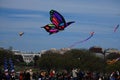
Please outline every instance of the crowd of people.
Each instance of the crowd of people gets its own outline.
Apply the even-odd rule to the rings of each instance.
[[[23,71],[18,72],[20,73],[14,73],[16,72],[11,73],[3,72],[5,73],[0,73],[0,80],[120,80],[120,72],[118,71],[111,72],[110,74],[104,74],[96,72],[86,71],[81,71],[83,70],[73,68],[71,71],[64,70],[58,71],[54,70],[56,69],[51,69],[50,71],[42,70],[34,72],[32,69],[25,70]]]

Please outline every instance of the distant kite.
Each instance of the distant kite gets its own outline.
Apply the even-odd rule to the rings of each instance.
[[[80,43],[82,43],[90,39],[94,34],[94,32],[91,32],[89,37],[81,41],[76,42],[69,47],[71,48],[75,46]]]
[[[113,64],[120,60],[120,57],[112,60],[107,60],[107,64]]]
[[[61,14],[54,10],[51,10],[50,13],[50,20],[52,23],[53,24],[48,24],[40,28],[43,28],[50,34],[56,33],[62,30],[63,30],[68,26],[73,23],[74,23],[74,21],[68,22],[66,23],[65,19],[64,18]]]
[[[19,39],[20,38],[14,37],[16,38],[11,38],[6,40],[0,41],[0,45],[1,43],[4,44],[2,43],[7,43],[15,41]],[[24,35],[24,32],[20,32],[16,34],[19,36],[20,37]]]
[[[19,36],[21,36],[25,33],[23,32],[21,32],[20,31]]]
[[[117,32],[115,31],[119,28],[119,24],[115,27],[114,32]]]

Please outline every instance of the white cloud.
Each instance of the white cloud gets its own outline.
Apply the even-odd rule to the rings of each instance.
[[[14,14],[10,16],[13,17],[18,17],[31,18],[42,18],[44,17],[38,14]]]

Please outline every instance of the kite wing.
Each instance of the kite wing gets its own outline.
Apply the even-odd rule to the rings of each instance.
[[[76,42],[69,47],[71,48],[75,46],[80,43],[82,43],[90,39],[94,34],[94,32],[91,32],[89,37],[81,41]]]
[[[61,14],[54,10],[51,10],[50,13],[50,18],[51,22],[55,25],[57,29],[61,30],[65,30],[64,29],[66,26],[66,22],[64,18]]]
[[[56,33],[60,30],[56,29],[56,28],[54,24],[49,24],[43,27],[40,28],[43,28],[50,34]]]
[[[114,32],[117,32],[115,31],[119,28],[119,24],[115,27]]]

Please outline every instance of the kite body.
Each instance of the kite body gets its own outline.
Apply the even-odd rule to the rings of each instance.
[[[68,26],[73,23],[74,23],[74,21],[68,22],[66,23],[65,19],[64,18],[61,14],[54,10],[51,10],[50,13],[50,20],[52,23],[53,24],[48,24],[48,25],[41,27],[43,28],[50,34],[56,33],[62,30],[63,30]]]
[[[25,33],[23,32],[21,32],[20,31],[19,36],[21,36]]]
[[[115,31],[119,28],[119,24],[115,27],[114,32],[117,32]]]
[[[112,60],[107,60],[107,64],[113,64],[120,60],[120,57]]]
[[[80,43],[82,43],[90,39],[94,34],[94,32],[90,32],[90,36],[87,38],[81,41],[76,42],[72,44],[69,48],[71,48],[75,46]]]

